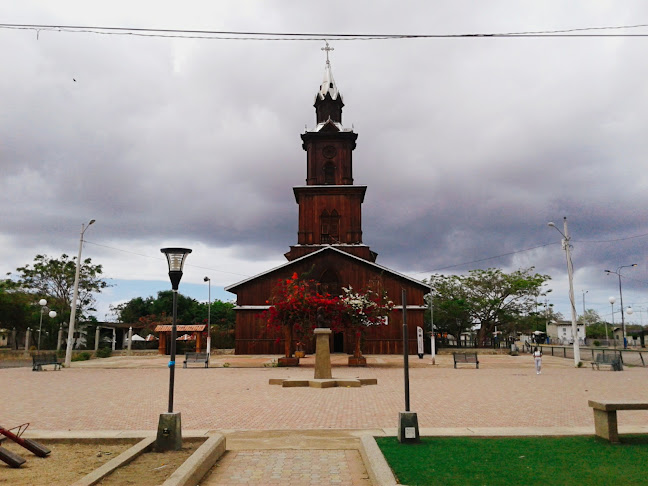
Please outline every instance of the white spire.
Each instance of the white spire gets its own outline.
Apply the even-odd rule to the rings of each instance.
[[[329,52],[335,49],[330,47],[326,40],[326,46],[320,49],[325,51],[327,56],[324,76],[323,81],[320,87],[319,95],[321,99],[324,99],[327,93],[330,93],[332,99],[337,99],[339,92],[334,80],[331,69],[329,58]]]

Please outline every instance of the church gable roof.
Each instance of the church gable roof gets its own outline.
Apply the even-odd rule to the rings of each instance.
[[[429,289],[429,286],[420,281],[373,262],[368,261],[346,252],[339,249],[334,246],[326,246],[326,247],[266,271],[244,280],[231,285],[224,288],[224,290],[235,293],[237,288],[260,278],[265,277],[279,270],[296,265],[309,259],[314,259],[326,252],[333,252],[351,260],[358,264],[366,265],[373,268],[378,272],[388,274],[406,280],[414,285],[419,287],[425,290]]]

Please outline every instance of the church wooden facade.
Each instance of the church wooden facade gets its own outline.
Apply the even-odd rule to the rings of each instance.
[[[307,155],[306,185],[292,188],[299,208],[297,244],[292,246],[285,256],[288,260],[286,264],[225,288],[237,295],[236,320],[236,354],[280,354],[284,351],[281,337],[268,332],[260,315],[268,307],[267,302],[277,281],[289,278],[295,273],[320,282],[322,290],[338,296],[344,287],[352,286],[355,290],[384,289],[396,306],[388,317],[388,325],[369,328],[361,350],[366,354],[389,354],[402,353],[402,289],[406,290],[406,297],[410,353],[416,353],[416,326],[423,327],[424,297],[430,288],[421,282],[376,264],[377,254],[363,243],[361,208],[367,187],[354,185],[352,154],[356,146],[357,134],[342,125],[343,102],[332,75],[330,63],[327,58],[324,79],[315,98],[316,127],[302,135],[302,146]],[[356,336],[342,332],[331,336],[331,352],[352,353]],[[307,352],[312,352],[313,342],[306,344]]]

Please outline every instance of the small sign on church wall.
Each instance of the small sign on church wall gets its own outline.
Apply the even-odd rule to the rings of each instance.
[[[420,359],[422,359],[424,355],[424,340],[423,329],[419,326],[417,326],[417,335],[418,355]]]

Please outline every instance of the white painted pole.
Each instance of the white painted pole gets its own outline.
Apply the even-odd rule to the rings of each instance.
[[[204,279],[208,281],[208,313],[207,336],[207,349],[208,357],[211,358],[211,279],[207,277]]]
[[[435,366],[435,356],[436,352],[435,347],[435,334],[433,314],[433,304],[434,290],[431,286],[430,299],[431,324],[431,363]]]
[[[574,361],[576,368],[580,362],[580,352],[578,338],[577,318],[576,313],[574,292],[573,285],[573,267],[570,252],[570,239],[568,231],[567,218],[564,216],[564,238],[563,243],[566,254],[569,284],[569,292],[572,320],[572,329],[574,353]]]
[[[71,359],[74,337],[74,332],[78,294],[79,278],[80,272],[82,248],[83,246],[83,237],[86,229],[96,221],[93,219],[89,222],[87,228],[83,223],[81,229],[78,255],[76,263],[75,281],[74,282],[73,298],[71,304],[71,309],[69,325],[67,345],[66,348],[65,367],[69,368],[71,365]]]

